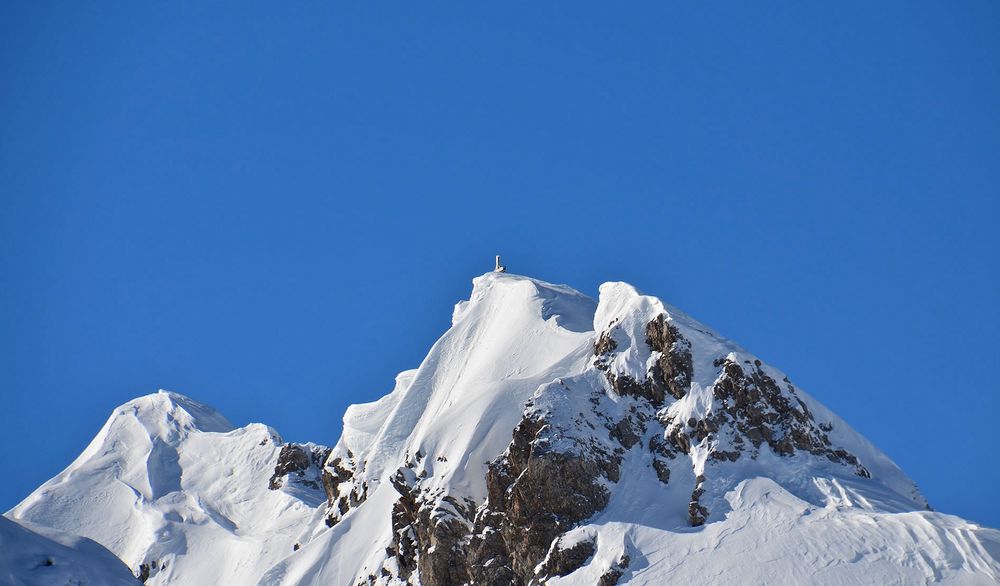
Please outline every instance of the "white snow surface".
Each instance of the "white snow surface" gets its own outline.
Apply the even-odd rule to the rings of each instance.
[[[19,522],[0,516],[0,584],[11,586],[136,586],[140,583],[123,563],[108,550],[92,540],[24,522]]]
[[[136,573],[144,562],[152,568],[147,584],[253,584],[266,569],[292,551],[300,533],[305,532],[323,499],[319,491],[309,494],[290,484],[278,490],[267,489],[282,443],[276,431],[259,423],[237,429],[213,409],[176,393],[163,391],[133,400],[118,408],[83,453],[69,467],[35,491],[8,513],[9,517],[85,536],[106,546]]]
[[[597,302],[571,288],[513,274],[489,273],[474,279],[471,298],[455,306],[451,328],[437,341],[419,367],[399,374],[394,390],[378,401],[348,408],[342,436],[331,454],[353,467],[353,486],[367,486],[367,499],[347,511],[332,528],[323,524],[327,504],[291,489],[267,490],[281,441],[273,430],[257,423],[237,430],[211,409],[179,395],[164,392],[137,399],[119,408],[87,449],[70,467],[35,491],[7,515],[86,536],[109,548],[132,568],[153,561],[167,566],[152,575],[149,584],[350,585],[376,577],[377,583],[393,583],[379,571],[392,565],[385,551],[392,539],[391,510],[399,496],[387,479],[409,463],[429,493],[481,505],[486,500],[486,465],[503,453],[526,409],[552,411],[569,425],[588,397],[574,395],[574,389],[603,384],[603,374],[594,367],[594,345],[601,333],[609,330],[622,351],[614,356],[614,368],[642,381],[655,357],[645,342],[644,326],[661,313],[691,342],[694,375],[689,392],[680,400],[669,399],[664,408],[677,422],[711,412],[720,355],[741,363],[757,358],[674,308],[623,283],[604,283]],[[560,538],[560,548],[586,539],[596,543],[596,553],[582,568],[548,583],[592,585],[612,566],[628,555],[619,584],[1000,584],[1000,532],[929,510],[914,484],[888,457],[798,387],[794,389],[818,423],[829,424],[831,443],[856,455],[872,478],[862,478],[841,464],[807,454],[780,456],[763,449],[758,458],[722,464],[709,461],[710,444],[696,446],[685,469],[674,468],[667,486],[656,479],[648,451],[629,450],[622,461],[620,482],[609,484],[609,506]],[[691,527],[685,516],[697,473],[710,478],[704,501],[711,512],[704,527]],[[609,388],[602,404],[625,414],[636,398],[616,396]],[[785,374],[764,364],[766,374],[779,382]]]

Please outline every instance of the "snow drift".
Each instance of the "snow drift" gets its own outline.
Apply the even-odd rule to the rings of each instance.
[[[121,586],[137,586],[139,583],[126,566],[108,550],[91,540],[23,522],[16,522],[0,516],[0,583],[9,586],[57,586],[68,585]]]

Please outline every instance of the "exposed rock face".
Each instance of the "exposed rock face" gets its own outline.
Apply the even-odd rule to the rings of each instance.
[[[676,399],[683,398],[690,386],[693,374],[693,368],[690,342],[684,338],[676,327],[668,322],[665,316],[661,314],[647,324],[645,329],[646,343],[656,358],[645,374],[645,378],[640,380],[628,373],[615,372],[610,363],[611,356],[618,348],[618,343],[614,340],[615,326],[602,333],[595,344],[596,367],[604,372],[609,383],[618,395],[647,399],[654,406],[663,405],[667,393]]]
[[[329,527],[335,526],[346,513],[367,500],[369,487],[367,482],[359,479],[358,474],[359,470],[363,469],[364,462],[357,462],[354,455],[349,449],[344,456],[334,452],[329,455],[321,474],[321,481],[327,500],[327,510],[324,523]]]
[[[662,426],[662,432],[649,437],[648,448],[654,455],[652,466],[658,479],[665,484],[670,483],[672,462],[680,455],[691,462],[696,476],[688,512],[689,522],[695,526],[703,524],[711,513],[702,500],[706,487],[706,467],[710,468],[745,457],[756,459],[763,446],[783,457],[803,452],[851,467],[858,476],[867,478],[869,473],[854,455],[831,444],[828,424],[818,424],[787,378],[780,384],[767,374],[759,360],[738,362],[734,355],[718,357],[712,365],[716,370],[710,405],[697,409],[683,421],[674,406],[688,394],[694,375],[691,344],[665,314],[659,314],[644,325],[645,341],[650,357],[644,378],[616,369],[616,356],[634,349],[620,346],[617,340],[627,338],[615,332],[622,324],[612,323],[595,344],[595,367],[603,372],[612,390],[619,395],[640,399],[634,407],[640,414],[647,408],[656,410],[656,419]],[[632,448],[633,436],[625,419],[610,432],[627,449]],[[694,466],[699,459],[707,463],[702,466]],[[701,452],[708,458],[697,458]]]
[[[630,564],[630,556],[626,554],[623,554],[616,563],[603,574],[601,576],[598,583],[598,586],[612,586],[616,585]]]
[[[596,544],[590,540],[584,540],[568,547],[564,548],[558,539],[553,544],[544,563],[543,574],[549,576],[565,576],[582,567],[594,554],[596,550]]]
[[[728,432],[734,445],[743,446],[745,440],[752,444],[751,457],[755,457],[762,444],[766,443],[775,453],[787,456],[802,450],[834,462],[852,466],[858,476],[868,478],[869,474],[854,455],[832,446],[824,426],[817,423],[803,401],[796,396],[794,388],[786,378],[784,389],[763,371],[759,359],[752,364],[747,360],[745,369],[729,358],[721,361],[723,372],[713,389],[714,399],[722,404],[714,417],[703,419],[696,431],[696,436],[706,437],[730,424]],[[727,459],[734,461],[739,457],[739,453],[719,451],[717,459]]]
[[[417,462],[413,462],[409,467],[401,468],[391,478],[392,485],[400,496],[394,505],[392,515],[393,541],[388,553],[396,559],[399,579],[409,582],[415,582],[414,570],[420,578],[420,583],[432,586],[444,586],[467,583],[469,579],[466,548],[475,503],[462,503],[447,495],[440,495],[440,501],[431,493],[422,489],[419,480],[412,469]],[[382,572],[390,573],[390,569],[384,568]]]
[[[707,452],[707,469],[745,457],[756,459],[761,449],[766,447],[779,456],[792,456],[799,452],[805,452],[851,468],[858,476],[869,478],[869,473],[853,454],[832,445],[828,435],[832,427],[816,422],[805,403],[796,394],[794,388],[786,378],[784,388],[765,373],[759,360],[753,362],[746,360],[743,366],[730,357],[721,357],[714,362],[720,372],[713,389],[713,403],[702,417],[691,417],[685,423],[668,416],[665,420],[665,437],[677,452],[693,454],[694,449],[699,446]],[[710,512],[700,500],[705,491],[706,471],[702,469],[697,476],[689,508],[689,522],[694,526],[704,524]],[[658,475],[663,466],[657,466]]]
[[[602,513],[622,481],[624,466],[661,490],[671,505],[661,508],[670,518],[696,526],[712,522],[713,510],[738,474],[727,473],[726,467],[757,459],[765,450],[769,458],[814,457],[829,465],[844,466],[862,478],[869,474],[857,457],[830,441],[831,422],[818,422],[789,380],[737,348],[687,321],[677,322],[658,301],[640,301],[617,306],[617,314],[593,340],[593,361],[574,374],[540,385],[528,401],[504,451],[486,465],[484,502],[460,498],[434,475],[448,459],[443,453],[424,453],[409,445],[400,467],[387,477],[374,477],[368,463],[342,445],[327,459],[321,478],[328,502],[327,525],[332,526],[368,498],[370,480],[374,491],[385,490],[386,479],[396,495],[391,509],[391,537],[385,545],[385,560],[374,559],[360,583],[518,585],[540,584],[555,576],[565,576],[592,564],[600,543],[569,532]],[[590,575],[602,586],[614,585],[627,574],[631,560],[625,548],[614,563]],[[274,476],[294,475],[311,463],[305,452],[289,446],[283,452]],[[368,425],[366,408],[359,410],[354,446],[360,449],[376,427]]]
[[[269,481],[268,489],[277,490],[286,484],[286,480],[297,483],[312,489],[318,489],[322,483],[321,476],[324,463],[329,456],[331,449],[320,446],[289,443],[282,446],[274,472]]]
[[[680,334],[677,327],[667,321],[665,315],[661,314],[646,325],[646,341],[650,350],[660,353],[649,373],[649,378],[655,388],[664,387],[676,399],[682,398],[687,392],[692,381],[693,371],[691,348],[691,343]]]
[[[604,482],[618,482],[621,456],[608,442],[565,427],[529,407],[529,414],[515,429],[512,441],[506,453],[490,465],[487,480],[489,492],[488,502],[476,513],[474,537],[470,546],[471,574],[477,583],[489,584],[503,578],[518,584],[530,582],[535,576],[535,568],[546,556],[558,536],[606,506],[609,494]],[[568,386],[560,385],[553,392],[568,391]]]
[[[322,471],[321,481],[327,498],[328,510],[325,520],[327,526],[334,526],[348,510],[364,501],[367,495],[367,485],[363,483],[360,487],[350,483],[354,477],[353,455],[348,451],[347,459],[334,456],[329,457]]]

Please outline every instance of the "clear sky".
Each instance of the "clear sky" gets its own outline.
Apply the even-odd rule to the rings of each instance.
[[[74,459],[117,404],[164,387],[213,405],[238,425],[263,420],[292,441],[336,442],[346,405],[373,400],[391,389],[396,372],[414,367],[449,324],[452,307],[501,252],[511,271],[570,285],[594,296],[601,281],[625,280],[687,311],[781,369],[878,445],[918,482],[935,508],[1000,527],[1000,386],[997,341],[1000,288],[1000,5],[995,2],[774,2],[321,3],[11,2],[0,3],[0,400],[0,510],[6,510]]]

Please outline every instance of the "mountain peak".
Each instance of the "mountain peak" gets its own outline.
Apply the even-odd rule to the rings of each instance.
[[[148,576],[147,584],[256,583],[271,586],[313,584],[590,584],[695,582],[724,583],[917,583],[953,580],[957,583],[995,583],[1000,577],[1000,533],[932,512],[912,481],[886,456],[777,369],[677,309],[623,281],[602,284],[597,301],[569,287],[502,271],[474,277],[470,299],[456,304],[451,327],[436,341],[417,368],[400,373],[391,392],[375,402],[351,406],[344,415],[342,437],[334,448],[282,443],[276,432],[259,423],[236,429],[212,408],[165,390],[122,404],[81,457],[11,512],[15,515],[91,536]],[[850,364],[831,364],[829,377],[850,382]],[[758,547],[774,563],[756,564]]]
[[[180,432],[198,431],[205,432],[228,432],[236,428],[226,418],[213,408],[181,394],[161,389],[157,392],[135,398],[116,408],[109,420],[109,424],[122,417],[135,419],[152,435],[168,436]]]

